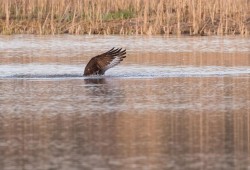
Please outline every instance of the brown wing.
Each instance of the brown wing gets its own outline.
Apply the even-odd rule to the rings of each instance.
[[[93,57],[88,63],[85,68],[84,73],[85,76],[92,75],[102,75],[104,74],[106,70],[115,66],[121,62],[126,56],[125,57],[126,51],[126,49],[122,50],[122,48],[112,48],[112,49],[100,55]]]

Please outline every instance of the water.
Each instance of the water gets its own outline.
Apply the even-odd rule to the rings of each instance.
[[[36,169],[40,170],[63,169],[156,169],[250,169],[250,163],[250,39],[238,37],[170,37],[90,36],[43,36],[18,35],[14,36],[0,36],[0,159],[0,170],[7,170],[17,169],[27,170]],[[106,76],[92,77],[82,77],[83,69],[90,58],[109,49],[113,46],[127,48],[127,58],[118,66],[106,72]]]

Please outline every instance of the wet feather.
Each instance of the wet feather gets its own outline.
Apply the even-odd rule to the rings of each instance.
[[[96,56],[91,59],[86,66],[84,72],[84,76],[95,75],[102,75],[109,69],[119,64],[126,56],[125,57],[126,51],[126,49],[122,50],[122,48],[113,48],[108,51],[102,54]]]

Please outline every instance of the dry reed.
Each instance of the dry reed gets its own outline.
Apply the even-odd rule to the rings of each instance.
[[[234,34],[249,35],[250,23],[250,0],[169,0],[0,0],[0,34],[12,34],[17,33],[22,34],[26,33],[37,34],[62,34],[66,33],[75,34],[164,34],[168,35],[171,34],[181,35],[179,34],[200,35],[215,35]]]

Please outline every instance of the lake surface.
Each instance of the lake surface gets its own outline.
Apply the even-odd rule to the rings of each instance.
[[[0,36],[0,170],[54,170],[123,169],[143,169],[147,170],[176,169],[250,169],[250,39],[239,37],[170,37],[154,36],[150,37],[118,36],[71,36],[67,35],[53,36],[14,35],[16,36]],[[89,77],[82,76],[85,65],[91,57],[109,50],[113,46],[127,48],[127,57],[120,65],[107,71],[105,76]]]

